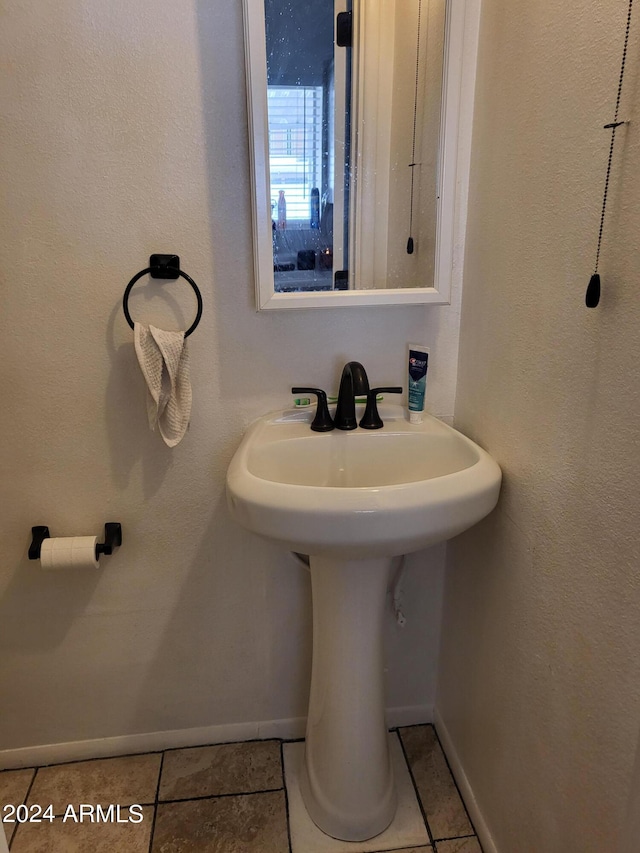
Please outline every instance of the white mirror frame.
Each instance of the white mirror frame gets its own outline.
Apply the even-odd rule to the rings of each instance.
[[[449,304],[454,270],[461,267],[464,259],[464,241],[478,35],[480,0],[447,0],[443,90],[440,137],[439,190],[437,211],[435,273],[433,286],[391,289],[359,289],[344,291],[324,291],[276,293],[274,289],[272,233],[269,174],[266,50],[265,39],[264,0],[243,0],[248,108],[248,120],[252,197],[252,218],[257,310],[412,304]]]

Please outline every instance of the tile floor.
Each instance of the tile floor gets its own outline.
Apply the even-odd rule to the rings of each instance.
[[[283,777],[282,744],[278,739],[209,746],[0,772],[0,805],[11,853],[201,853],[291,853],[287,796]],[[403,853],[483,853],[451,774],[432,725],[399,728],[394,736],[399,737],[420,802],[431,844],[401,849]],[[7,822],[7,818],[18,816],[22,821]]]

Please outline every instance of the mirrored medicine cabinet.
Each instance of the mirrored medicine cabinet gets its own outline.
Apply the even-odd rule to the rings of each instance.
[[[471,94],[462,98],[464,78],[476,56],[469,21],[474,0],[244,0],[244,13],[257,309],[448,302],[456,250],[461,246],[464,221],[456,201],[468,176],[467,144],[460,134],[470,133]]]

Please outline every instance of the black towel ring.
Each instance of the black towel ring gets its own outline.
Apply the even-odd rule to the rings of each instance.
[[[150,256],[150,266],[137,273],[131,280],[125,290],[123,298],[123,310],[129,326],[133,329],[134,323],[128,309],[128,301],[130,292],[136,282],[146,274],[150,274],[153,278],[168,279],[176,279],[181,276],[190,284],[194,291],[197,299],[197,312],[195,320],[185,332],[184,337],[188,337],[195,329],[199,323],[202,315],[203,303],[200,291],[193,279],[179,268],[179,257],[175,255],[162,255],[156,254]]]

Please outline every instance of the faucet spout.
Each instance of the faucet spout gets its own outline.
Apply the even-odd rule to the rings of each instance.
[[[357,428],[357,422],[355,414],[355,396],[366,396],[369,391],[369,382],[365,369],[361,363],[353,361],[344,366],[341,379],[337,406],[334,418],[335,428],[343,430],[351,430]]]

